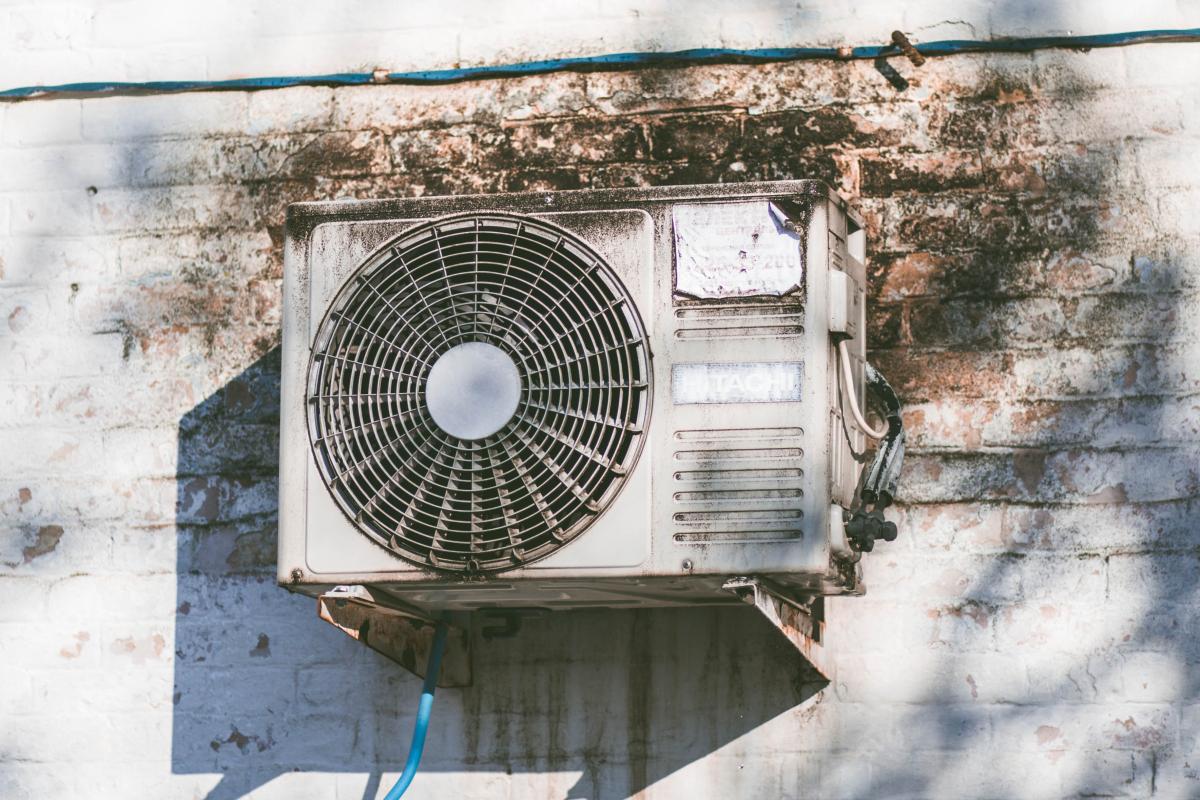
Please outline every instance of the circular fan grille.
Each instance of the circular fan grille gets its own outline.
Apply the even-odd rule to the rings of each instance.
[[[612,502],[641,451],[650,407],[649,348],[640,316],[619,278],[589,247],[565,231],[533,218],[487,213],[444,218],[409,231],[371,257],[342,287],[319,328],[311,357],[307,394],[309,436],[323,479],[342,510],[363,532],[401,557],[424,567],[470,574],[505,570],[545,557],[579,535]],[[510,394],[516,410],[487,395],[489,375],[503,382],[496,395]],[[437,393],[428,378],[440,362],[440,376]]]

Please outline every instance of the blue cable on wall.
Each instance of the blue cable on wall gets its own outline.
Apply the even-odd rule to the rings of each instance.
[[[848,48],[814,47],[742,49],[705,48],[668,52],[639,52],[565,58],[489,66],[387,73],[338,73],[319,75],[266,77],[208,81],[89,82],[44,86],[25,86],[0,91],[0,100],[12,101],[48,97],[172,93],[204,91],[249,91],[301,86],[345,86],[379,84],[432,85],[569,71],[580,72],[727,63],[764,63],[810,60],[860,60],[901,55],[900,48],[892,44]],[[914,44],[916,51],[925,56],[944,56],[968,53],[1024,53],[1050,48],[1085,49],[1122,46],[1154,42],[1200,42],[1200,28],[1151,30],[1092,35],[1007,38],[988,40],[946,40]]]

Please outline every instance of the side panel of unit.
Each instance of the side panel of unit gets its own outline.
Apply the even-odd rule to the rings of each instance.
[[[786,290],[791,279],[768,281],[764,292],[742,290],[725,297],[697,297],[679,290],[698,281],[679,272],[697,267],[683,262],[678,242],[671,242],[672,215],[663,218],[664,254],[674,262],[675,270],[662,270],[656,314],[666,322],[659,334],[671,364],[658,375],[667,388],[658,397],[660,419],[670,420],[656,429],[654,443],[659,466],[654,479],[656,570],[731,575],[770,571],[805,573],[817,585],[828,568],[828,337],[825,327],[828,203],[821,198],[777,198],[784,210],[806,224],[797,233],[779,225],[774,206],[766,199],[720,201],[721,211],[711,216],[736,220],[728,232],[731,258],[750,257],[765,237],[778,239],[757,266],[776,264],[790,246],[802,269],[799,285]]]
[[[308,350],[309,304],[308,225],[289,219],[284,255],[281,361],[281,412],[277,577],[279,582],[286,584],[298,583],[310,577],[304,572],[307,522],[306,494],[308,465],[311,459],[305,426],[304,405]]]
[[[831,203],[827,236],[830,270],[842,271],[849,276],[851,315],[854,322],[854,334],[848,343],[856,397],[861,404],[864,398],[864,367],[866,359],[866,301],[865,232],[860,221],[843,208]],[[832,502],[847,508],[852,505],[862,467],[861,460],[867,441],[864,433],[855,421],[841,378],[837,349],[831,339],[826,346],[831,366],[828,403],[830,428],[830,486]]]

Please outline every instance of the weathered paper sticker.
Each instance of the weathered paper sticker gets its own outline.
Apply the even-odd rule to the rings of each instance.
[[[803,278],[803,263],[799,235],[783,227],[787,217],[770,201],[687,204],[673,206],[676,292],[696,298],[721,298],[761,295],[780,296],[801,287]]]

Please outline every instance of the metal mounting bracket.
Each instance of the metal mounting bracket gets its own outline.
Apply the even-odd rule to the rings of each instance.
[[[804,601],[796,600],[784,589],[768,579],[756,577],[737,577],[728,579],[722,587],[757,609],[775,627],[786,637],[825,680],[831,680],[831,671],[823,644],[824,636],[823,597],[811,597]]]
[[[431,617],[376,588],[355,585],[337,587],[318,596],[318,614],[321,618],[419,677],[424,677],[435,629],[435,622]],[[473,681],[469,631],[462,627],[450,625],[437,686],[447,688],[469,687]]]

